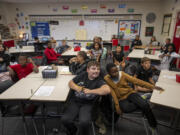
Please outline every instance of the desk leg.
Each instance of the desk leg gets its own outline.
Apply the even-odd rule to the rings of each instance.
[[[27,128],[27,124],[25,120],[25,117],[23,109],[23,103],[21,101],[20,106],[21,112],[23,123],[25,135],[28,135]]]
[[[43,130],[43,134],[46,135],[46,115],[45,104],[43,102],[43,105],[41,107],[41,111],[43,118],[43,122],[42,126]]]
[[[114,122],[115,124],[114,117],[114,110],[115,112],[114,106],[114,102],[112,98],[112,135],[114,135],[114,130],[115,126]]]
[[[180,110],[177,110],[177,114],[176,114],[173,126],[174,131],[173,134],[176,135],[176,131],[178,126],[178,122],[180,118]]]

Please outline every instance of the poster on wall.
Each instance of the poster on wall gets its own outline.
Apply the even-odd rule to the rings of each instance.
[[[50,36],[49,23],[47,22],[31,22],[31,30],[32,38],[36,37],[45,36]]]
[[[139,20],[119,20],[118,31],[118,35],[123,35],[124,38],[129,39],[134,39],[136,35],[140,35],[141,23],[141,21]]]
[[[145,35],[146,37],[148,36],[152,37],[150,36],[153,36],[154,31],[154,27],[146,27]]]

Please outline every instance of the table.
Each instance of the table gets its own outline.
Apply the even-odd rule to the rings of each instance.
[[[74,51],[74,48],[70,48],[72,49],[68,50],[61,55],[64,56],[76,56],[78,52],[79,51]],[[85,48],[81,48],[81,51],[89,51]]]
[[[30,53],[35,52],[34,47],[35,46],[23,46],[22,48],[18,48],[18,50],[16,47],[12,47],[9,49],[9,53]]]
[[[130,58],[135,58],[140,59],[144,57],[147,57],[151,59],[152,60],[156,60],[160,61],[160,59],[158,55],[160,52],[161,51],[155,51],[155,54],[153,55],[148,54],[144,54],[144,50],[134,49],[133,50],[128,56]]]
[[[165,71],[161,71],[158,81],[156,84],[158,86],[162,87],[165,91],[161,93],[158,91],[154,90],[150,100],[150,102],[164,106],[176,109],[177,111],[177,113],[174,120],[172,125],[170,125],[174,130],[174,134],[175,134],[178,123],[178,121],[180,117],[180,102],[179,98],[180,92],[180,83],[177,83],[175,77],[177,73],[180,74],[180,72],[176,72],[164,70]]]
[[[37,73],[32,72],[32,73],[27,76],[26,78],[42,78],[42,72],[44,69],[48,67],[49,66],[40,66],[39,68],[39,72]],[[58,77],[63,74],[66,75],[64,74],[69,75],[73,74],[69,71],[63,71],[65,70],[69,70],[69,67],[67,66],[57,66],[58,68]]]

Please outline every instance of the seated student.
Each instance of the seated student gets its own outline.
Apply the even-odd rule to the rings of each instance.
[[[164,53],[159,54],[159,56],[161,59],[161,64],[158,66],[155,67],[159,70],[169,70],[171,61],[174,59],[172,58],[180,58],[180,54],[177,54],[174,50],[174,49],[173,45],[168,45],[168,49],[167,52],[162,52]]]
[[[56,40],[52,37],[51,36],[50,41],[52,44],[52,48],[54,48],[55,50],[56,46]]]
[[[141,46],[142,44],[141,39],[140,41],[140,37],[141,36],[137,35],[136,36],[132,43],[131,48],[132,49],[134,49],[135,46]]]
[[[173,50],[175,53],[176,49],[175,46],[172,42],[171,44],[171,39],[170,38],[166,38],[165,42],[165,46],[162,47],[162,51],[165,53],[168,53],[168,49],[169,45],[173,46]]]
[[[159,44],[159,42],[157,41],[155,36],[152,36],[151,40],[149,44],[151,46],[158,46]]]
[[[57,58],[61,56],[61,55],[56,53],[52,47],[52,43],[50,42],[48,42],[48,45],[44,52],[45,55],[47,59],[48,64],[63,64],[64,62],[65,61],[59,59]]]
[[[71,58],[69,62],[70,63],[69,68],[71,73],[77,75],[78,75],[83,72],[85,72],[87,68],[87,64],[89,61],[89,60],[85,51],[80,51],[79,53],[78,51],[77,57]]]
[[[70,48],[73,48],[66,44],[68,43],[64,40],[62,40],[62,45],[58,46],[57,45],[56,51],[57,49],[57,53],[61,54],[68,50],[72,49]]]
[[[125,59],[123,51],[121,46],[119,44],[116,48],[116,50],[117,51],[113,52],[113,61],[116,66],[120,66],[123,70],[125,67]]]
[[[102,52],[102,47],[100,43],[95,43],[93,47],[93,49],[91,49],[90,54],[91,58],[97,61],[100,61],[100,58],[103,51]]]
[[[99,76],[100,72],[100,65],[98,62],[94,61],[90,61],[87,66],[87,72],[85,72],[77,76],[72,80],[69,82],[69,86],[73,91],[74,92],[72,98],[70,99],[70,103],[64,114],[64,116],[62,116],[62,122],[67,129],[67,134],[70,135],[77,135],[76,131],[79,131],[78,135],[89,135],[91,131],[91,126],[90,126],[92,119],[91,114],[93,110],[92,109],[93,106],[96,99],[98,95],[105,95],[110,93],[110,89],[109,88]],[[79,126],[78,130],[77,129],[73,121],[75,121],[77,116],[78,118]]]
[[[30,74],[30,73],[34,71],[36,73],[40,72],[39,71],[38,68],[34,63],[31,58],[27,58],[27,57],[28,56],[24,55],[21,54],[18,58],[18,63],[20,64],[11,65],[8,67],[9,73],[10,76],[12,80],[10,80],[4,81],[0,83],[0,93],[4,91],[14,84],[17,81],[25,77]]]
[[[153,77],[153,74],[151,64],[151,60],[149,58],[145,57],[144,56],[141,60],[141,64],[139,68],[137,70],[134,76],[135,77],[139,79],[150,83],[154,85],[155,83],[152,77]],[[151,93],[148,93],[151,92],[152,92],[152,89],[145,88],[140,86],[136,86],[135,84],[135,90],[136,90],[140,92],[148,92],[147,94],[143,95],[145,96],[146,95],[148,99],[151,97]]]
[[[147,101],[143,99],[140,95],[137,94],[135,90],[130,87],[128,83],[132,83],[136,85],[140,85],[141,87],[145,87],[149,89],[152,89],[163,90],[162,88],[155,86],[151,84],[138,79],[127,74],[121,71],[119,73],[118,69],[115,64],[112,63],[108,64],[106,68],[107,68],[108,75],[106,75],[104,79],[105,79],[106,83],[110,86],[111,92],[111,96],[112,94],[115,104],[119,105],[121,109],[120,111],[117,107],[116,109],[118,111],[118,115],[119,114],[123,113],[121,112],[128,113],[135,111],[137,109],[143,110],[142,111],[146,117],[152,129],[152,131],[156,131],[157,123],[152,111]],[[118,106],[114,106],[116,107]]]
[[[10,62],[10,56],[9,55],[5,53],[5,48],[1,43],[0,45],[0,72],[4,72],[7,71],[7,67],[9,66]]]
[[[31,58],[27,58],[27,56],[22,54],[21,54],[18,59],[18,64],[9,66],[8,68],[10,76],[11,76],[11,77],[13,81],[17,74],[18,80],[19,80],[25,77],[30,74],[30,73],[34,71],[36,73],[40,72],[39,71],[38,67],[37,67]]]
[[[95,43],[99,43],[100,41],[99,37],[97,36],[96,35],[93,39],[93,43],[89,46],[86,48],[89,50],[93,49],[93,47]]]

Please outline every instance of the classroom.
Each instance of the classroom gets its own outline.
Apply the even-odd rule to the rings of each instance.
[[[0,0],[0,135],[138,135],[180,135],[180,28],[180,0]]]

